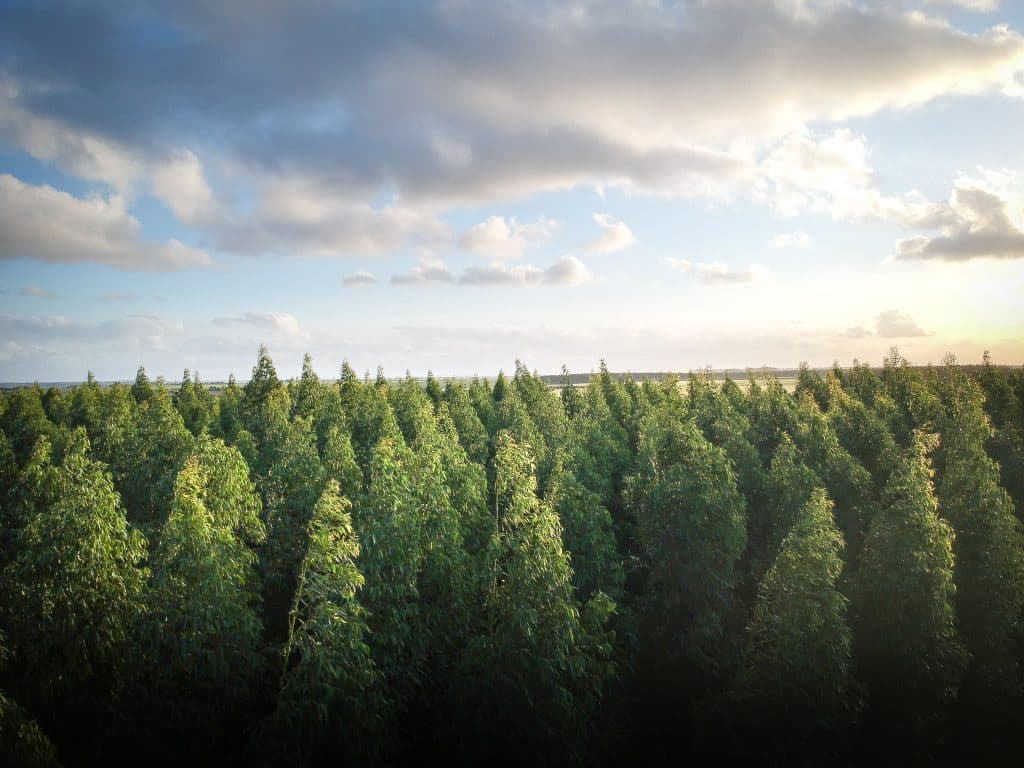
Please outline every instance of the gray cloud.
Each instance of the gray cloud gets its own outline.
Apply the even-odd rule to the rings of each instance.
[[[896,310],[886,310],[875,316],[876,333],[881,338],[897,338],[918,337],[930,335],[908,315]]]
[[[377,279],[372,273],[365,271],[360,271],[346,275],[342,279],[342,283],[343,287],[350,288],[368,287],[377,284]]]
[[[0,174],[0,259],[32,258],[53,262],[95,262],[129,270],[166,270],[197,266],[210,266],[213,262],[205,252],[185,245],[174,239],[161,242],[143,239],[140,222],[127,212],[123,200],[117,196],[77,198],[46,185],[35,186],[22,182],[9,174]]]
[[[7,5],[0,12],[0,74],[4,71],[0,139],[77,176],[125,191],[142,184],[221,249],[250,253],[376,253],[447,237],[435,214],[444,205],[493,201],[584,184],[617,185],[661,194],[722,197],[747,189],[758,178],[758,161],[776,142],[811,123],[834,122],[927,102],[942,95],[1007,89],[1024,68],[1024,39],[1002,27],[975,35],[895,7],[829,2],[686,2],[675,4],[588,3],[569,10],[557,3],[510,4],[469,2],[341,4],[166,3],[154,1],[135,5],[131,25],[116,4]],[[282,179],[301,182],[290,206],[280,204]],[[158,30],[160,45],[141,45],[136,32],[143,27]],[[369,203],[394,193],[390,208]],[[986,0],[959,0],[980,7]]]
[[[593,280],[593,276],[582,262],[574,256],[561,256],[553,265],[545,269],[530,265],[508,265],[501,262],[494,262],[481,266],[469,266],[456,276],[443,261],[435,259],[422,259],[410,272],[394,274],[391,278],[392,285],[405,286],[447,285],[505,287],[552,286],[577,286]]]
[[[948,208],[951,222],[940,228],[940,234],[932,236],[921,235],[899,241],[895,258],[905,260],[965,261],[978,258],[1009,259],[1024,258],[1024,231],[1013,222],[1008,213],[1007,202],[994,193],[983,189],[958,187],[954,192]]]

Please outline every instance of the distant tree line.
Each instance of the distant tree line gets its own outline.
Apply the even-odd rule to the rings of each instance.
[[[752,377],[747,388],[703,374],[657,382],[612,376],[603,363],[585,387],[552,388],[519,362],[513,375],[469,383],[359,378],[346,363],[337,382],[322,381],[306,356],[300,378],[283,383],[263,347],[248,382],[215,395],[188,370],[174,393],[140,369],[134,384],[102,387],[92,378],[72,390],[23,387],[0,395],[0,765],[236,765],[608,765],[737,759],[779,764],[916,763],[941,758],[1000,765],[1024,751],[1024,372],[994,366],[913,368],[893,350],[880,370],[859,364],[822,375],[804,366],[792,394],[771,373]]]

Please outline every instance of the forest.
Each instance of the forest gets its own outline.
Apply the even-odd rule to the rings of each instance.
[[[1024,751],[1024,372],[995,364],[913,366],[893,349],[880,367],[858,362],[822,374],[803,366],[793,393],[769,372],[753,373],[745,386],[704,373],[659,382],[612,376],[603,362],[585,386],[550,386],[519,362],[513,375],[469,381],[358,376],[346,362],[338,379],[319,379],[307,354],[300,378],[282,381],[262,346],[249,380],[215,393],[189,370],[173,388],[139,370],[134,384],[22,387],[0,393],[0,762],[12,766],[161,765],[653,765],[735,759],[766,765],[918,764],[944,761],[1003,765]]]

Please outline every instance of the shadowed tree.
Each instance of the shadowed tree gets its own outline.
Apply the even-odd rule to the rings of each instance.
[[[459,756],[463,761],[560,765],[581,755],[586,722],[609,671],[601,657],[611,649],[598,638],[611,609],[607,600],[594,604],[590,623],[581,621],[579,609],[573,598],[568,554],[562,549],[560,524],[553,509],[537,497],[533,458],[528,446],[520,445],[509,432],[499,434],[495,459],[495,523],[486,558],[488,581],[484,603],[483,633],[471,641],[462,660],[459,697]]]
[[[308,529],[308,547],[299,570],[294,598],[288,620],[288,638],[283,650],[283,664],[275,712],[261,730],[257,742],[264,760],[272,765],[278,763],[347,765],[364,763],[384,747],[380,720],[384,707],[378,674],[366,641],[368,630],[365,611],[357,598],[364,581],[356,563],[360,550],[349,512],[349,501],[339,494],[338,484],[330,479],[317,502]]]
[[[952,360],[948,360],[939,389],[946,412],[939,425],[942,437],[943,470],[938,486],[939,510],[956,531],[954,573],[957,589],[955,604],[962,638],[971,658],[965,682],[972,688],[972,699],[994,702],[1021,693],[1021,631],[1024,620],[1024,537],[1009,495],[999,484],[999,466],[986,454],[984,445],[992,430],[983,408],[983,393]]]
[[[650,640],[671,658],[682,660],[696,680],[712,681],[720,674],[722,619],[730,607],[737,576],[736,565],[746,546],[746,524],[743,499],[736,486],[735,475],[723,451],[708,442],[691,419],[666,409],[645,423],[638,463],[638,474],[632,478],[633,497],[649,573],[647,585],[647,630]]]
[[[171,511],[152,561],[153,577],[147,597],[147,609],[138,629],[139,638],[117,709],[121,722],[121,738],[131,739],[133,750],[148,762],[169,765],[205,760],[222,751],[231,755],[243,745],[240,723],[252,718],[253,692],[263,665],[260,649],[262,628],[258,615],[259,592],[255,553],[232,529],[259,525],[252,518],[253,490],[250,483],[213,459],[230,462],[238,453],[222,454],[218,445],[210,442],[186,462],[175,482]],[[259,527],[248,532],[261,539]],[[226,479],[229,487],[219,485]]]
[[[83,428],[71,433],[60,465],[52,464],[49,440],[41,438],[26,468],[19,512],[22,525],[15,535],[14,556],[0,575],[2,617],[13,653],[12,690],[17,700],[44,718],[44,727],[59,723],[62,737],[87,750],[103,714],[115,673],[131,639],[131,626],[140,608],[146,573],[143,567],[147,543],[139,532],[130,529],[107,468],[89,458],[89,443]]]
[[[854,651],[857,675],[867,685],[871,723],[880,735],[879,745],[887,743],[887,735],[908,750],[925,747],[931,729],[955,697],[965,656],[957,632],[954,606],[953,551],[954,531],[937,513],[937,503],[932,484],[933,471],[926,453],[937,445],[934,437],[919,432],[890,477],[882,496],[882,507],[870,525],[850,592],[850,621],[855,637]]]
[[[814,489],[781,544],[777,556],[761,582],[748,630],[748,642],[737,683],[737,714],[752,741],[748,744],[771,763],[783,763],[804,758],[818,759],[830,753],[839,754],[843,729],[851,726],[858,699],[852,675],[852,636],[846,621],[847,600],[836,588],[843,569],[843,539],[833,520],[832,505],[823,488]]]

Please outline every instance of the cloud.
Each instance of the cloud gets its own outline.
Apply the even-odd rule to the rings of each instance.
[[[487,265],[466,267],[457,276],[440,260],[427,258],[421,259],[417,265],[407,273],[397,273],[390,278],[393,286],[420,286],[446,284],[450,285],[487,287],[578,286],[593,280],[593,276],[580,260],[570,255],[560,257],[553,265],[545,269],[530,265],[518,265],[510,266],[501,262],[493,262]]]
[[[1003,26],[972,34],[920,13],[904,13],[900,3],[823,2],[576,4],[571,11],[549,3],[311,4],[295,9],[186,2],[141,5],[129,25],[107,3],[40,8],[25,3],[3,9],[0,28],[7,72],[0,118],[0,139],[81,178],[113,184],[119,192],[148,181],[179,215],[194,222],[207,187],[232,204],[201,225],[204,233],[244,251],[347,253],[355,244],[385,251],[422,229],[407,218],[414,211],[429,231],[430,212],[455,203],[479,204],[583,185],[624,188],[671,195],[720,197],[742,193],[757,177],[757,159],[781,139],[819,125],[910,107],[950,95],[1014,90],[1024,66],[1024,38]],[[247,208],[265,192],[246,188],[250,179],[298,181],[337,205],[342,215],[306,218],[307,210],[275,214],[272,201]],[[230,171],[231,183],[199,176],[187,153]],[[138,29],[161,29],[160,46],[141,45]],[[388,215],[370,203],[392,194],[400,201]],[[88,51],[74,42],[83,38],[95,41]],[[962,0],[979,9],[991,2]]]
[[[1010,218],[1008,202],[995,193],[978,187],[956,186],[949,201],[947,221],[939,226],[939,235],[920,235],[897,242],[895,258],[899,260],[932,260],[960,262],[981,258],[1002,259],[1024,259],[1024,229]]]
[[[597,238],[586,245],[584,249],[589,255],[600,255],[613,253],[627,248],[635,242],[636,238],[629,226],[623,221],[616,221],[609,214],[594,213],[592,217],[594,222],[601,228],[601,233]]]
[[[350,288],[357,288],[371,286],[377,284],[377,279],[372,273],[365,271],[359,271],[347,275],[343,277],[342,282],[343,287]]]
[[[392,285],[401,286],[443,284],[451,284],[455,282],[455,277],[443,261],[432,258],[421,258],[417,264],[409,272],[393,274],[390,280]]]
[[[267,313],[247,312],[240,316],[215,318],[212,322],[214,326],[227,327],[248,327],[271,333],[274,337],[291,342],[301,342],[309,339],[309,334],[301,327],[297,318],[289,313],[276,311]]]
[[[923,329],[909,316],[896,310],[889,310],[879,313],[875,318],[877,335],[882,338],[896,338],[925,336],[929,334]]]
[[[550,219],[541,218],[535,223],[523,225],[519,224],[515,217],[510,217],[507,222],[502,216],[490,216],[484,221],[469,228],[460,239],[460,245],[463,249],[475,254],[499,260],[520,258],[527,248],[547,240],[558,227],[558,223]]]
[[[56,294],[53,293],[36,285],[28,285],[23,287],[21,291],[22,295],[30,297],[48,299],[56,298]]]
[[[739,272],[732,271],[730,267],[722,262],[696,263],[671,257],[664,260],[666,267],[692,277],[705,285],[719,285],[751,283],[762,279],[768,275],[767,269],[760,265],[754,264]]]
[[[955,6],[976,12],[993,12],[999,9],[1000,5],[1000,0],[924,0],[925,5],[938,5]]]
[[[578,286],[593,279],[591,274],[580,260],[572,256],[567,255],[561,257],[556,263],[546,269],[541,269],[530,265],[509,267],[503,264],[495,263],[482,267],[468,267],[459,277],[459,284],[474,286]]]
[[[872,331],[862,326],[854,326],[848,328],[841,335],[847,338],[854,339],[861,339],[870,337],[874,335]]]
[[[47,185],[33,186],[7,174],[0,174],[0,259],[29,258],[52,262],[95,262],[123,269],[153,271],[212,265],[212,259],[203,251],[183,244],[177,240],[155,241],[143,239],[139,221],[126,211],[123,199],[118,196],[77,198]]]
[[[256,203],[253,209],[242,214],[225,214],[223,218],[205,225],[221,249],[243,254],[298,254],[319,256],[375,255],[389,253],[410,244],[427,249],[447,248],[451,238],[447,226],[432,213],[420,211],[398,203],[377,207],[353,198],[349,193],[336,193],[331,187],[299,178],[280,179],[273,177],[261,177],[255,180]]]
[[[786,248],[805,248],[809,246],[811,239],[809,234],[797,231],[797,232],[780,233],[775,235],[772,240],[772,246],[779,249]]]
[[[178,219],[184,223],[191,224],[199,223],[203,216],[211,216],[214,195],[205,178],[203,169],[196,155],[192,151],[184,150],[176,153],[166,161],[156,166],[152,173],[152,189],[154,194],[166,201]]]

